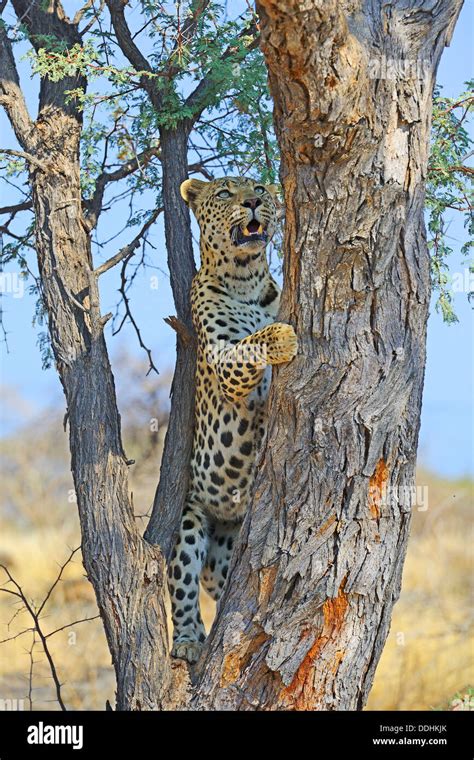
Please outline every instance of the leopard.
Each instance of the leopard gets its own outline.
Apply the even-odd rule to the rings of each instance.
[[[200,232],[200,267],[191,284],[191,314],[197,341],[197,357],[195,377],[195,419],[188,491],[176,541],[168,566],[168,579],[173,627],[172,656],[193,665],[199,660],[206,637],[199,602],[200,585],[218,603],[227,581],[232,555],[249,502],[255,471],[256,454],[266,432],[266,413],[272,366],[290,362],[297,353],[297,338],[292,325],[277,321],[281,290],[271,273],[267,258],[267,248],[277,229],[278,188],[246,177],[227,176],[206,181],[191,177],[180,185],[181,196],[195,216]]]

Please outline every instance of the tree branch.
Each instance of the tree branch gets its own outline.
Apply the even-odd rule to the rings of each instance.
[[[74,621],[70,623],[64,625],[58,628],[47,634],[45,638],[47,639],[62,631],[82,623],[92,621],[98,619],[100,619],[100,615],[94,615],[94,616],[82,618]]]
[[[29,200],[16,204],[10,206],[0,207],[0,215],[4,215],[9,214],[13,217],[17,213],[24,210],[30,210],[32,207],[32,202],[33,201]]]
[[[191,126],[196,123],[205,108],[210,96],[218,91],[220,85],[219,80],[216,76],[216,68],[209,71],[187,98],[185,102],[185,107],[195,110],[194,114],[191,120]],[[256,23],[253,21],[238,35],[239,40],[250,35],[252,39],[247,45],[242,54],[242,59],[250,52],[258,47],[260,39]],[[229,46],[224,52],[219,60],[220,63],[224,62],[237,52],[234,46]]]
[[[151,349],[146,346],[142,338],[141,332],[130,308],[130,301],[127,295],[127,279],[126,270],[130,257],[130,256],[124,259],[121,271],[121,285],[119,289],[125,306],[125,314],[118,329],[113,331],[113,335],[116,335],[120,330],[128,318],[137,336],[140,347],[146,352],[149,364],[147,375],[153,370],[158,376],[159,372],[153,361]],[[134,463],[131,459],[128,463]]]
[[[62,711],[68,711],[62,699],[61,686],[58,676],[55,664],[48,646],[47,637],[43,631],[39,621],[39,616],[59,579],[56,580],[37,612],[28,600],[20,585],[13,577],[8,569],[5,565],[0,564],[0,568],[2,568],[8,577],[8,582],[13,584],[16,590],[1,588],[0,591],[17,596],[21,601],[33,620],[34,628],[40,638],[44,653],[47,659],[55,686],[56,692],[56,698]],[[72,556],[72,553],[70,557],[65,564],[69,562]],[[65,566],[65,565],[61,569],[60,576]]]
[[[209,0],[201,0],[197,2],[194,11],[184,24],[168,61],[159,71],[155,71],[136,45],[125,19],[124,10],[127,0],[106,0],[111,16],[112,22],[120,48],[129,61],[137,71],[144,71],[171,79],[181,68],[172,65],[173,54],[179,49],[179,45],[190,40],[195,31],[200,18],[209,4]],[[217,73],[217,66],[209,71],[185,101],[185,106],[196,110],[195,114],[191,120],[187,120],[190,127],[196,122],[206,106],[208,98],[219,89],[220,83]],[[142,75],[140,83],[148,94],[152,104],[158,112],[162,107],[162,95],[158,92],[152,79]],[[256,22],[252,21],[239,35],[239,39],[249,36],[253,37],[242,53],[242,58],[259,45],[259,36]],[[236,53],[236,46],[229,46],[220,57],[219,62],[223,63]]]
[[[27,633],[34,631],[34,628],[26,628],[13,635],[1,640],[0,641],[0,645],[3,644],[13,641],[19,638]],[[22,607],[21,606],[17,612],[21,612],[22,611]],[[0,589],[0,591],[6,591],[6,589]]]
[[[71,562],[74,555],[79,551],[80,547],[76,547],[75,549],[71,550],[69,557],[65,561],[60,567],[60,570],[55,580],[46,595],[37,612],[38,618],[46,605],[51,595],[59,582],[61,581],[63,573],[67,565]]]
[[[98,11],[94,13],[94,15],[91,19],[85,26],[84,28],[79,31],[79,33],[82,37],[92,28],[96,21],[100,23],[100,15],[105,5],[105,0],[101,0]]]
[[[84,15],[89,9],[93,7],[94,0],[87,0],[85,4],[75,13],[72,23],[77,26],[81,21]]]
[[[187,326],[180,320],[175,316],[170,315],[170,316],[164,319],[165,323],[166,323],[175,331],[182,341],[185,346],[192,344],[192,343],[197,344],[197,342],[195,334],[190,332]]]
[[[178,31],[176,41],[172,51],[169,56],[167,62],[161,70],[164,75],[170,78],[174,77],[182,68],[178,65],[173,65],[172,61],[175,55],[182,47],[187,45],[192,39],[196,31],[199,20],[209,6],[210,0],[196,0],[191,15],[189,15],[182,26],[178,23]]]
[[[103,274],[123,260],[132,256],[135,250],[139,245],[144,235],[163,211],[163,207],[159,207],[154,210],[146,222],[132,241],[126,245],[116,254],[98,267],[94,271],[95,276],[98,277]]]
[[[40,616],[61,578],[66,567],[71,561],[78,548],[72,550],[69,556],[61,566],[58,574],[39,607],[36,609],[34,604],[29,602],[27,597],[19,583],[15,580],[6,566],[0,563],[0,567],[6,574],[8,579],[7,583],[12,583],[16,590],[0,588],[5,593],[13,594],[23,603],[13,617],[9,625],[20,611],[26,610],[32,618],[33,626],[24,629],[13,635],[1,640],[0,644],[4,644],[17,639],[27,633],[33,633],[32,645],[29,651],[30,658],[29,679],[29,692],[28,699],[32,709],[33,673],[33,650],[37,642],[36,637],[37,633],[42,644],[44,653],[48,661],[55,686],[57,699],[62,710],[66,710],[61,693],[61,687],[54,662],[46,641],[58,633],[74,626],[100,618],[100,615],[85,617],[59,627],[45,634],[40,624]]]
[[[28,652],[30,660],[30,664],[28,676],[28,693],[27,697],[30,709],[30,712],[33,708],[33,671],[35,662],[34,660],[33,653],[36,643],[36,631],[34,628],[32,632],[33,634],[32,639],[31,646]]]
[[[31,164],[42,170],[43,172],[47,172],[48,168],[46,164],[29,153],[12,149],[0,149],[0,154],[2,153],[10,156],[22,158]]]
[[[69,19],[65,13],[60,0],[55,0],[54,4],[46,3],[41,0],[11,0],[13,6],[19,21],[26,27],[29,41],[36,52],[45,47],[45,39],[55,38],[68,48],[76,44],[81,44],[82,40],[77,28]],[[54,82],[50,77],[41,77],[40,84],[39,112],[40,117],[45,106],[59,107],[65,114],[74,115],[75,120],[78,113],[76,103],[68,98],[68,91],[80,88],[85,88],[85,77],[77,71]]]
[[[106,0],[107,6],[109,10],[113,27],[121,50],[126,57],[138,72],[143,71],[147,72],[151,74],[155,73],[151,65],[134,41],[126,20],[124,10],[127,0]],[[140,78],[140,84],[149,96],[154,107],[157,111],[161,110],[162,101],[160,93],[156,90],[155,83],[149,78],[142,75]]]
[[[438,172],[463,173],[469,176],[474,176],[474,168],[462,165],[454,165],[447,167],[441,167],[433,166],[429,167],[429,171]]]
[[[87,211],[87,222],[89,229],[93,229],[96,225],[102,209],[103,196],[105,191],[106,185],[112,182],[118,181],[125,178],[143,166],[146,166],[151,158],[160,156],[160,150],[158,146],[154,146],[142,152],[124,164],[116,170],[112,172],[103,171],[97,179],[94,193],[91,199],[85,202],[84,205]]]
[[[33,125],[20,84],[19,77],[12,49],[12,45],[4,26],[0,24],[0,103],[4,108],[20,146],[26,150],[30,148]]]
[[[16,14],[20,23],[24,23],[28,31],[28,37],[33,47],[37,50],[44,46],[44,35],[53,35],[63,40],[68,41],[66,31],[68,31],[71,38],[71,43],[78,41],[72,38],[75,34],[75,28],[66,15],[60,0],[55,0],[54,5],[54,11],[50,12],[42,0],[11,0]]]
[[[142,53],[135,42],[125,18],[124,10],[127,0],[106,0],[114,29],[120,47],[123,53],[138,72],[143,71],[166,78],[171,79],[180,71],[180,67],[173,64],[174,55],[179,51],[180,47],[188,43],[192,38],[196,30],[199,20],[209,5],[210,0],[196,0],[191,14],[186,20],[181,28],[178,27],[178,35],[173,49],[167,61],[158,71],[154,70],[150,63]],[[142,75],[140,83],[149,96],[152,104],[158,112],[162,107],[162,95],[156,90],[154,80]]]

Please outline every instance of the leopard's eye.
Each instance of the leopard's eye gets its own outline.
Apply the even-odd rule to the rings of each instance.
[[[255,186],[254,188],[254,192],[257,194],[263,194],[265,191],[265,187],[261,186]]]
[[[217,197],[221,199],[227,199],[231,197],[233,195],[227,190],[221,190],[218,194],[217,192]]]

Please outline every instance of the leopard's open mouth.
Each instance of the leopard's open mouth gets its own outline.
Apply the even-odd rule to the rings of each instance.
[[[256,242],[262,242],[266,243],[268,239],[268,234],[265,226],[260,221],[253,219],[243,228],[239,225],[234,226],[231,231],[231,238],[234,244],[238,246],[242,246]]]

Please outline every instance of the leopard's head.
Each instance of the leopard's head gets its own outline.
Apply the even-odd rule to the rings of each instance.
[[[275,233],[277,218],[277,207],[276,203],[277,189],[276,185],[265,185],[249,178],[235,177],[225,177],[207,182],[191,178],[182,183],[180,190],[183,198],[195,215],[201,231],[201,240],[210,252],[225,253],[238,256],[262,251]]]

